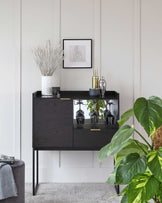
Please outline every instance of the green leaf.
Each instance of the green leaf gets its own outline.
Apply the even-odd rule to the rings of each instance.
[[[116,172],[119,165],[120,164],[118,164],[110,175],[107,181],[106,182],[106,183],[111,184],[115,184],[116,180]]]
[[[120,127],[134,115],[134,113],[133,109],[131,109],[127,111],[123,114],[122,115],[120,120],[118,120],[118,123]]]
[[[128,191],[129,185],[127,186],[120,192],[119,196],[123,195],[122,200],[121,198],[121,203],[128,203]]]
[[[121,195],[127,193],[129,186],[128,184],[120,193],[119,195]]]
[[[115,165],[116,165],[124,159],[124,156],[125,158],[128,154],[133,153],[138,153],[140,156],[145,155],[144,151],[148,152],[146,151],[148,151],[148,146],[144,144],[139,142],[139,141],[131,139],[128,140],[130,141],[128,141],[126,146],[121,149],[115,156]]]
[[[127,126],[122,126],[115,134],[112,139],[110,143],[102,148],[100,151],[99,156],[100,161],[107,157],[111,155],[113,155],[120,151],[125,145],[128,140],[129,140],[131,136],[134,131],[134,128],[129,127],[131,126],[125,125]]]
[[[162,157],[162,147],[159,147],[158,152],[161,157]]]
[[[135,175],[140,173],[144,173],[146,171],[147,165],[147,160],[145,156],[141,156],[137,153],[132,153],[130,154],[122,160],[120,164],[117,169],[116,174],[116,184],[124,185],[129,183],[134,176]]]
[[[100,117],[103,121],[104,117],[102,114]]]
[[[122,198],[121,201],[121,203],[128,203],[128,195],[129,194],[125,193]]]
[[[106,183],[111,184],[116,184],[116,172],[118,167],[120,163],[114,168],[114,169],[112,173],[110,175],[107,181],[106,182]]]
[[[149,99],[159,106],[162,107],[162,99],[158,97],[154,96],[150,96],[152,97],[149,97]]]
[[[161,154],[162,152],[162,148],[158,148],[160,149],[157,151],[151,151],[148,155],[148,166],[150,170],[157,179],[161,182],[162,182],[162,158]]]
[[[162,124],[162,101],[160,98],[156,97],[150,97],[148,100],[144,98],[141,98],[137,99],[134,105],[134,112],[136,117],[139,122],[144,128],[148,135],[149,136],[153,135],[153,134]]]
[[[124,126],[123,126],[120,128],[118,130],[114,135],[112,139],[113,140],[111,141],[116,140],[120,137],[126,136],[128,134],[132,133],[133,135],[134,130],[134,126],[130,127],[132,126],[126,125]]]
[[[103,110],[102,109],[98,110],[102,113],[103,113]]]
[[[143,203],[153,198],[157,193],[159,189],[159,182],[154,176],[149,173],[145,173],[143,174],[139,174],[135,176],[134,176],[129,185],[128,194],[128,203]]]
[[[159,201],[162,202],[162,184],[161,182],[158,193],[157,194]]]

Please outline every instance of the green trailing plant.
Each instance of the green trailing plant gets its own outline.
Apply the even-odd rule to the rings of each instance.
[[[102,119],[104,119],[104,110],[106,107],[105,101],[103,100],[87,100],[88,105],[87,109],[91,111],[90,112],[93,110],[95,110],[98,114],[98,116]]]
[[[153,138],[154,134],[158,128],[162,125],[162,100],[158,97],[153,96],[148,99],[142,97],[137,99],[134,104],[133,108],[127,111],[121,116],[121,120],[117,121],[120,127],[113,137],[110,143],[103,147],[100,151],[99,157],[100,161],[109,156],[113,155],[115,159],[115,166],[114,170],[108,178],[107,183],[111,184],[120,185],[126,185],[125,189],[119,195],[123,195],[121,203],[148,203],[152,198],[155,203],[162,203],[162,145],[156,152],[154,147]],[[145,138],[133,125],[131,126],[125,124],[133,115],[144,129],[148,136],[147,141]],[[140,142],[132,137],[135,132],[144,142]]]

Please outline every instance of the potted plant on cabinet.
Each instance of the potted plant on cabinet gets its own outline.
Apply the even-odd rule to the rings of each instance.
[[[162,134],[159,132],[162,132],[162,127],[160,127],[162,124],[162,100],[158,97],[153,96],[148,99],[142,97],[137,99],[134,104],[133,108],[127,111],[121,116],[121,120],[118,121],[120,127],[113,137],[110,143],[102,148],[100,151],[99,157],[100,161],[109,156],[114,154],[115,162],[115,166],[114,170],[111,174],[106,183],[112,184],[119,185],[126,185],[125,189],[119,195],[123,195],[121,203],[148,203],[149,200],[153,199],[153,201],[158,203],[162,202]],[[149,143],[145,138],[134,126],[124,125],[130,118],[134,115],[146,132],[150,141]],[[143,143],[133,138],[133,134],[136,133],[143,141]]]

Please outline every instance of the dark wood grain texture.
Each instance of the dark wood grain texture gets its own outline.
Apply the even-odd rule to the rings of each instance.
[[[96,97],[90,97],[88,91],[60,91],[61,98],[49,97],[43,97],[40,91],[36,91],[38,92],[33,93],[33,97],[32,104],[33,108],[32,113],[33,153],[33,195],[35,195],[37,191],[39,183],[39,162],[38,151],[43,150],[92,150],[97,151],[110,142],[113,136],[118,129],[117,121],[119,118],[119,94],[114,91],[106,91],[105,98]],[[74,100],[90,100],[88,99],[98,100],[102,99],[109,100],[114,100],[114,110],[115,124],[111,126],[107,126],[104,122],[104,120],[100,121],[95,125],[91,123],[87,120],[81,129],[77,128],[76,120],[73,118],[74,104]],[[119,186],[116,186],[116,190],[119,194]],[[35,151],[37,152],[35,157]],[[34,181],[36,176],[36,182]]]
[[[47,98],[42,96],[40,91],[33,93],[33,148],[39,150],[98,150],[105,145],[110,142],[113,136],[118,129],[118,125],[114,125],[113,127],[109,128],[102,124],[102,126],[100,123],[96,125],[96,128],[100,129],[100,131],[91,131],[92,126],[84,125],[84,127],[79,130],[76,126],[76,122],[73,118],[73,100],[80,99],[103,99],[101,98],[91,98],[88,91],[60,91],[61,98],[57,98],[51,97]],[[116,99],[117,103],[115,111],[117,113],[116,118],[119,119],[119,94],[114,91],[107,91],[104,99]]]
[[[34,110],[33,127],[33,147],[58,147],[56,146],[63,147],[72,147],[73,131],[73,104],[72,100],[65,101],[52,99],[54,100],[48,99],[35,99],[34,102],[34,107],[33,112]]]

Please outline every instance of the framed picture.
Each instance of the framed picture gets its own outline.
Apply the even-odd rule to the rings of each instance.
[[[92,68],[92,39],[63,39],[64,61],[63,59],[63,68],[68,69],[77,69]]]

